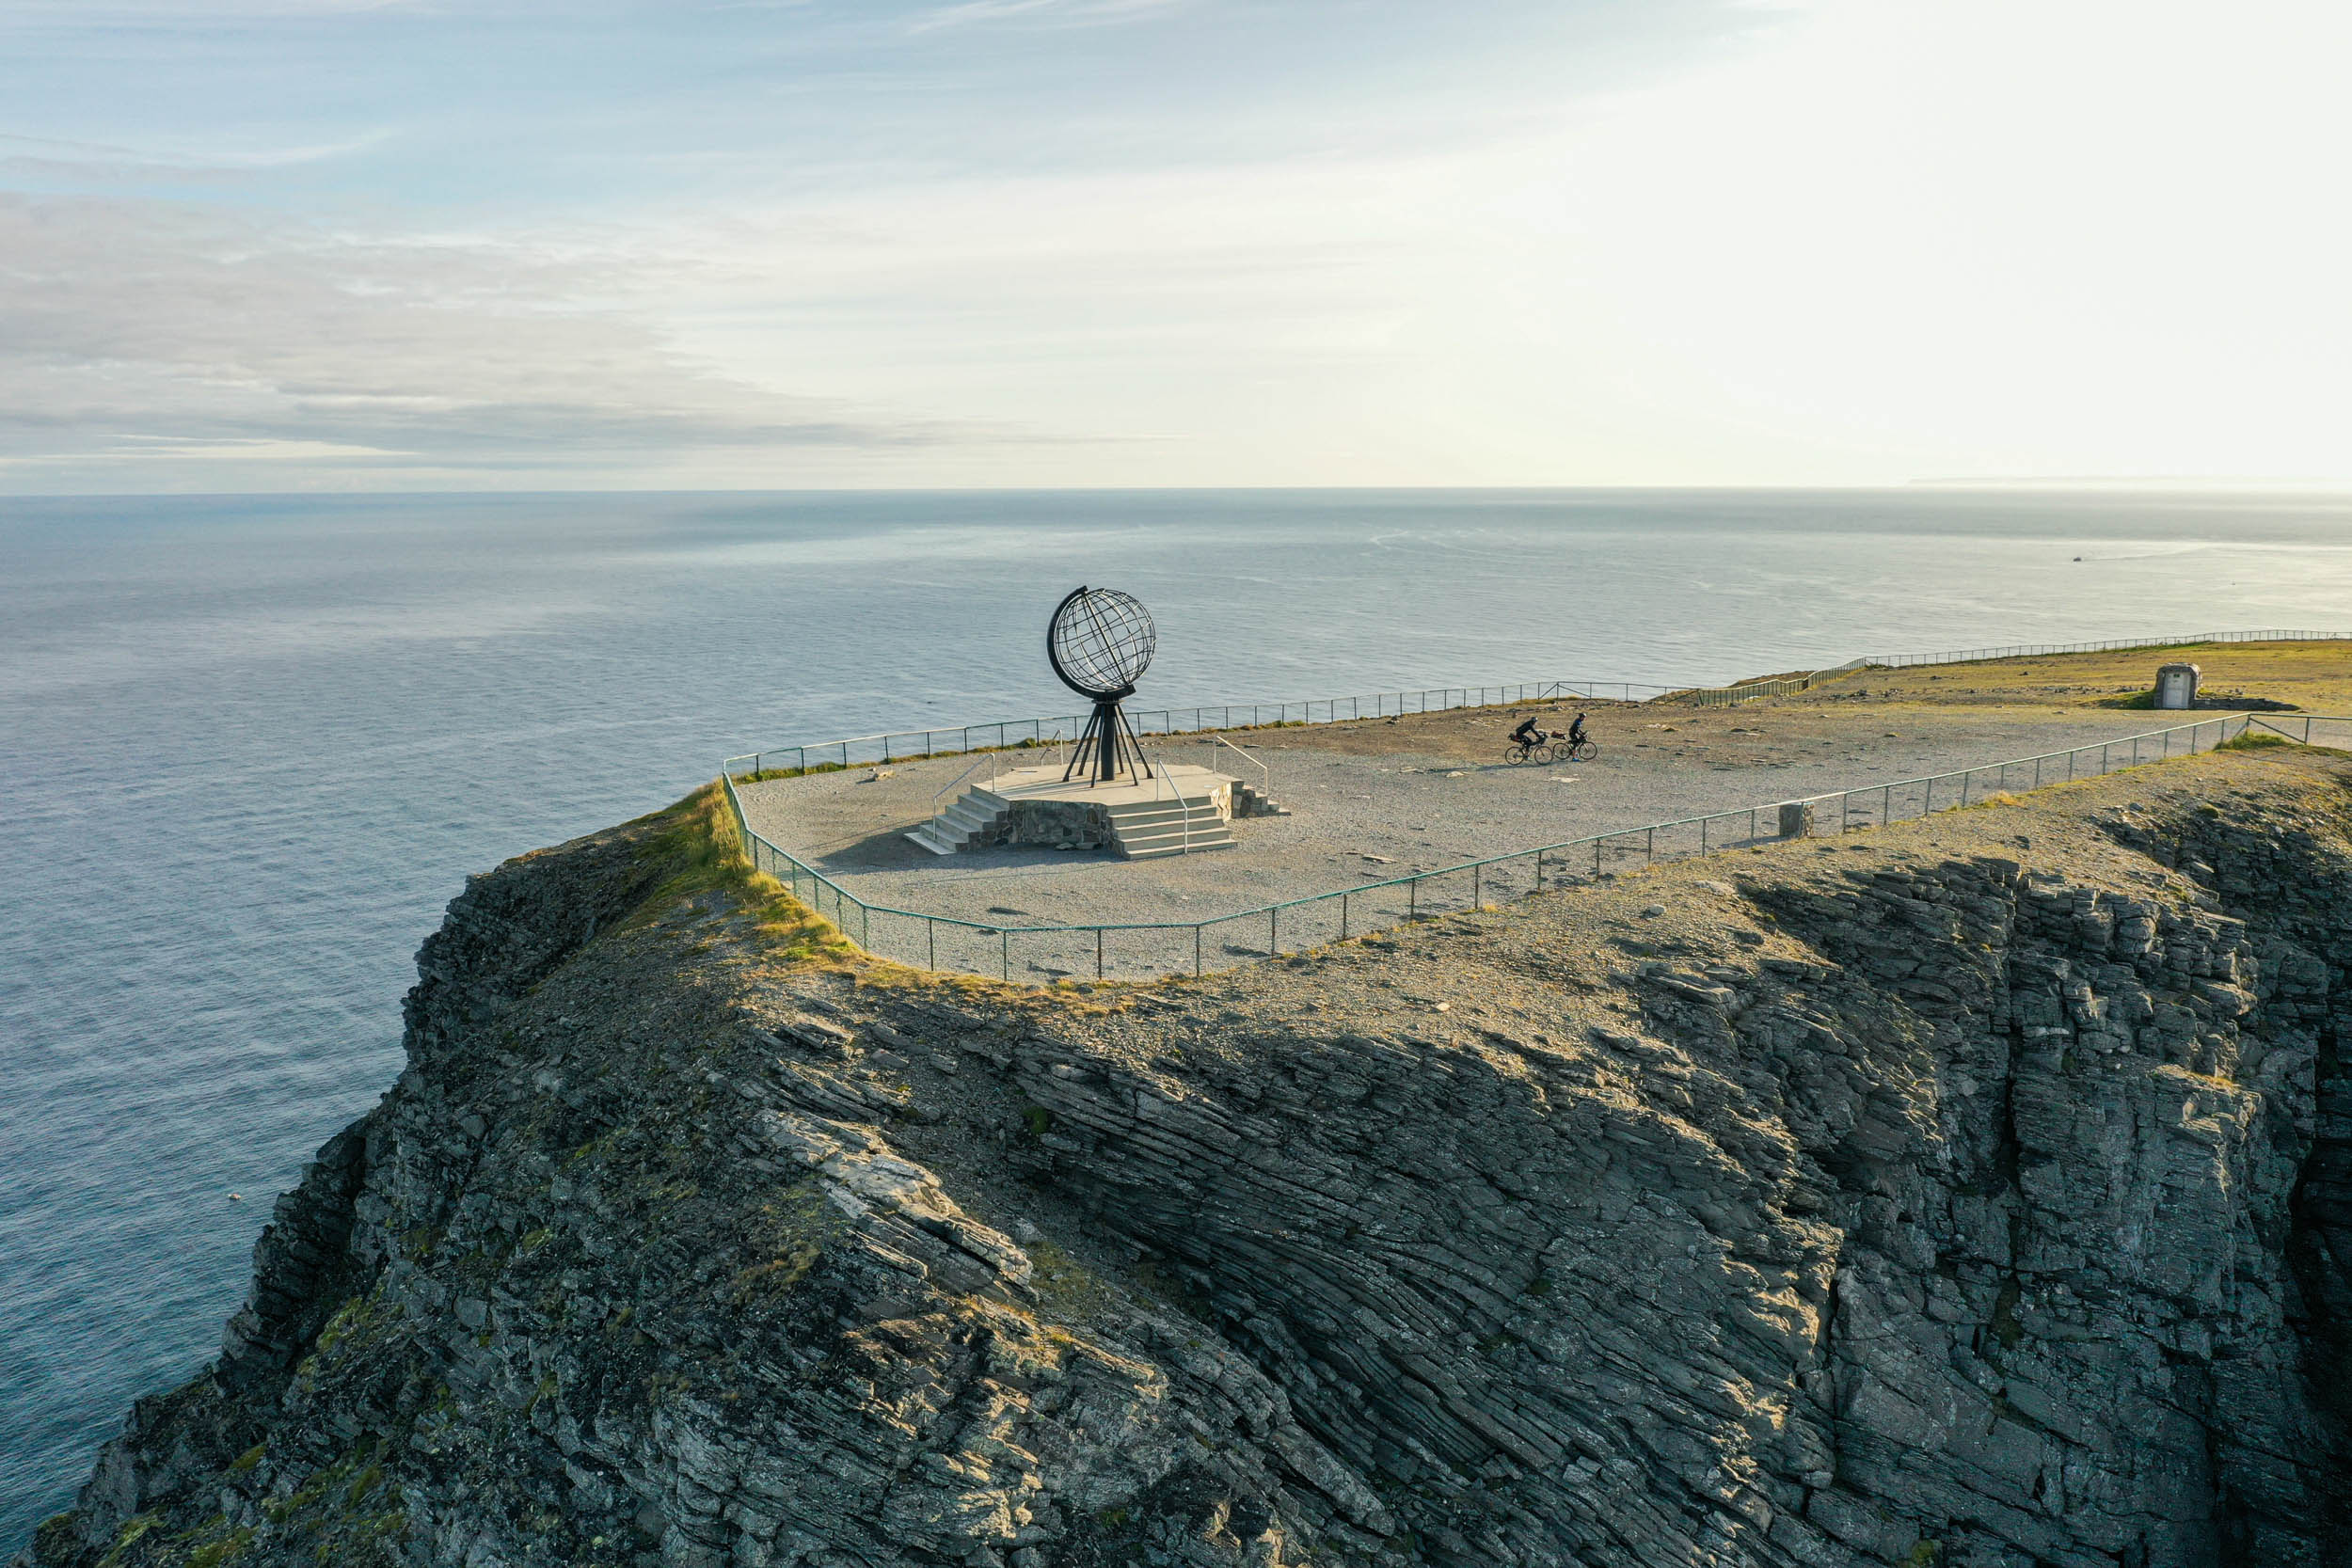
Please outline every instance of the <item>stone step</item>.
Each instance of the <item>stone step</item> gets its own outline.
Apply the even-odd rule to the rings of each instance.
[[[916,845],[936,854],[950,855],[959,851],[1003,815],[1010,802],[990,791],[975,786],[959,796],[933,821],[902,835]]]
[[[1180,837],[1141,847],[1132,846],[1122,840],[1120,847],[1122,859],[1140,860],[1205,852],[1235,847],[1236,844],[1229,835],[1212,840],[1196,833],[1188,845]]]
[[[933,836],[930,828],[926,827],[906,832],[903,836],[923,848],[939,855],[952,855],[961,847],[962,840],[944,841]]]
[[[941,815],[940,820],[944,827],[967,836],[991,824],[1002,815],[1003,808],[987,809],[960,798]]]
[[[1125,858],[1137,859],[1233,847],[1236,843],[1222,824],[1213,825],[1194,824],[1188,833],[1182,824],[1155,828],[1140,832],[1121,832],[1118,839],[1120,851]]]
[[[1186,821],[1180,819],[1156,820],[1149,823],[1118,825],[1113,835],[1121,843],[1132,843],[1167,836],[1182,840],[1187,832],[1195,839],[1216,835],[1230,835],[1222,820],[1214,816],[1204,816]]]
[[[1224,818],[1210,801],[1157,804],[1111,808],[1109,815],[1114,829],[1121,832],[1167,823],[1178,823],[1187,820],[1198,822],[1222,822]]]
[[[1244,781],[1236,781],[1233,786],[1233,813],[1236,817],[1246,817],[1291,815],[1290,811],[1268,794]]]
[[[1118,849],[1124,859],[1149,859],[1231,847],[1235,845],[1213,799],[1205,796],[1198,798],[1180,797],[1162,800],[1130,802],[1108,808]]]

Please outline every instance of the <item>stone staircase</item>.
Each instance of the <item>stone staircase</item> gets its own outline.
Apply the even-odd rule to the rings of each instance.
[[[1244,781],[1236,779],[1232,786],[1232,816],[1241,818],[1292,815],[1289,810],[1273,798]]]
[[[1204,797],[1111,805],[1107,808],[1117,847],[1123,859],[1139,860],[1232,847],[1235,841],[1211,799]]]
[[[917,845],[938,855],[949,855],[960,851],[1009,811],[1010,801],[988,789],[976,785],[965,790],[937,819],[903,835]]]
[[[1232,847],[1235,841],[1211,798],[1204,796],[1104,804],[1117,851],[1126,859],[1144,859]],[[952,855],[970,846],[1011,809],[1012,800],[977,784],[967,789],[936,819],[902,835],[935,855]]]

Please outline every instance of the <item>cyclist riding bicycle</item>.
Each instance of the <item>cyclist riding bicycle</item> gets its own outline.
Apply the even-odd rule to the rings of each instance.
[[[1511,733],[1510,739],[1513,744],[1524,747],[1532,747],[1542,743],[1546,737],[1534,718],[1530,715]]]
[[[1573,721],[1567,734],[1567,738],[1571,746],[1580,745],[1587,738],[1584,730],[1585,715],[1580,712]]]

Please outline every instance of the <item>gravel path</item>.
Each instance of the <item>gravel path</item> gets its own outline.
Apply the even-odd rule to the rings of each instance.
[[[1136,863],[1108,853],[1003,848],[936,857],[900,836],[929,816],[934,795],[971,768],[974,758],[946,758],[747,785],[741,792],[752,826],[870,903],[995,927],[1213,921],[1234,912],[1511,851],[1708,812],[1734,810],[1914,777],[2148,731],[2164,721],[2139,712],[1848,707],[1611,718],[1594,763],[1515,768],[1464,757],[1465,742],[1380,754],[1372,724],[1263,732],[1254,749],[1271,766],[1273,793],[1295,815],[1234,822],[1235,849]],[[912,959],[1057,974],[1092,974],[1094,941],[1026,936],[1013,954],[993,931],[971,933],[877,916],[866,934],[874,949]],[[1356,932],[1412,908],[1448,908],[1529,890],[1535,868],[1523,863],[1412,889],[1383,889],[1352,896],[1348,915]],[[1195,936],[1188,924],[1181,933],[1115,935],[1105,972],[1159,973],[1193,968]],[[1212,927],[1200,941],[1201,964],[1265,952],[1269,936],[1262,916]],[[1283,949],[1340,935],[1337,904],[1287,912],[1274,939]],[[1170,761],[1207,761],[1202,746],[1167,747]],[[1876,796],[1855,800],[1857,827],[1878,818]],[[1917,790],[1891,801],[1898,817],[1917,812]],[[1615,851],[1638,857],[1639,840]]]

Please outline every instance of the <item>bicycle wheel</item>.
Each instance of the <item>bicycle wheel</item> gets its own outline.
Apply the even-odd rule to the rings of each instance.
[[[1539,745],[1529,749],[1531,760],[1538,764],[1549,764],[1553,760],[1554,749],[1549,745]]]
[[[1523,745],[1515,743],[1505,748],[1504,757],[1507,764],[1517,765],[1526,762],[1529,757],[1529,749]]]
[[[1596,742],[1586,740],[1578,743],[1567,752],[1571,760],[1582,762],[1594,760],[1597,756],[1598,748]]]

